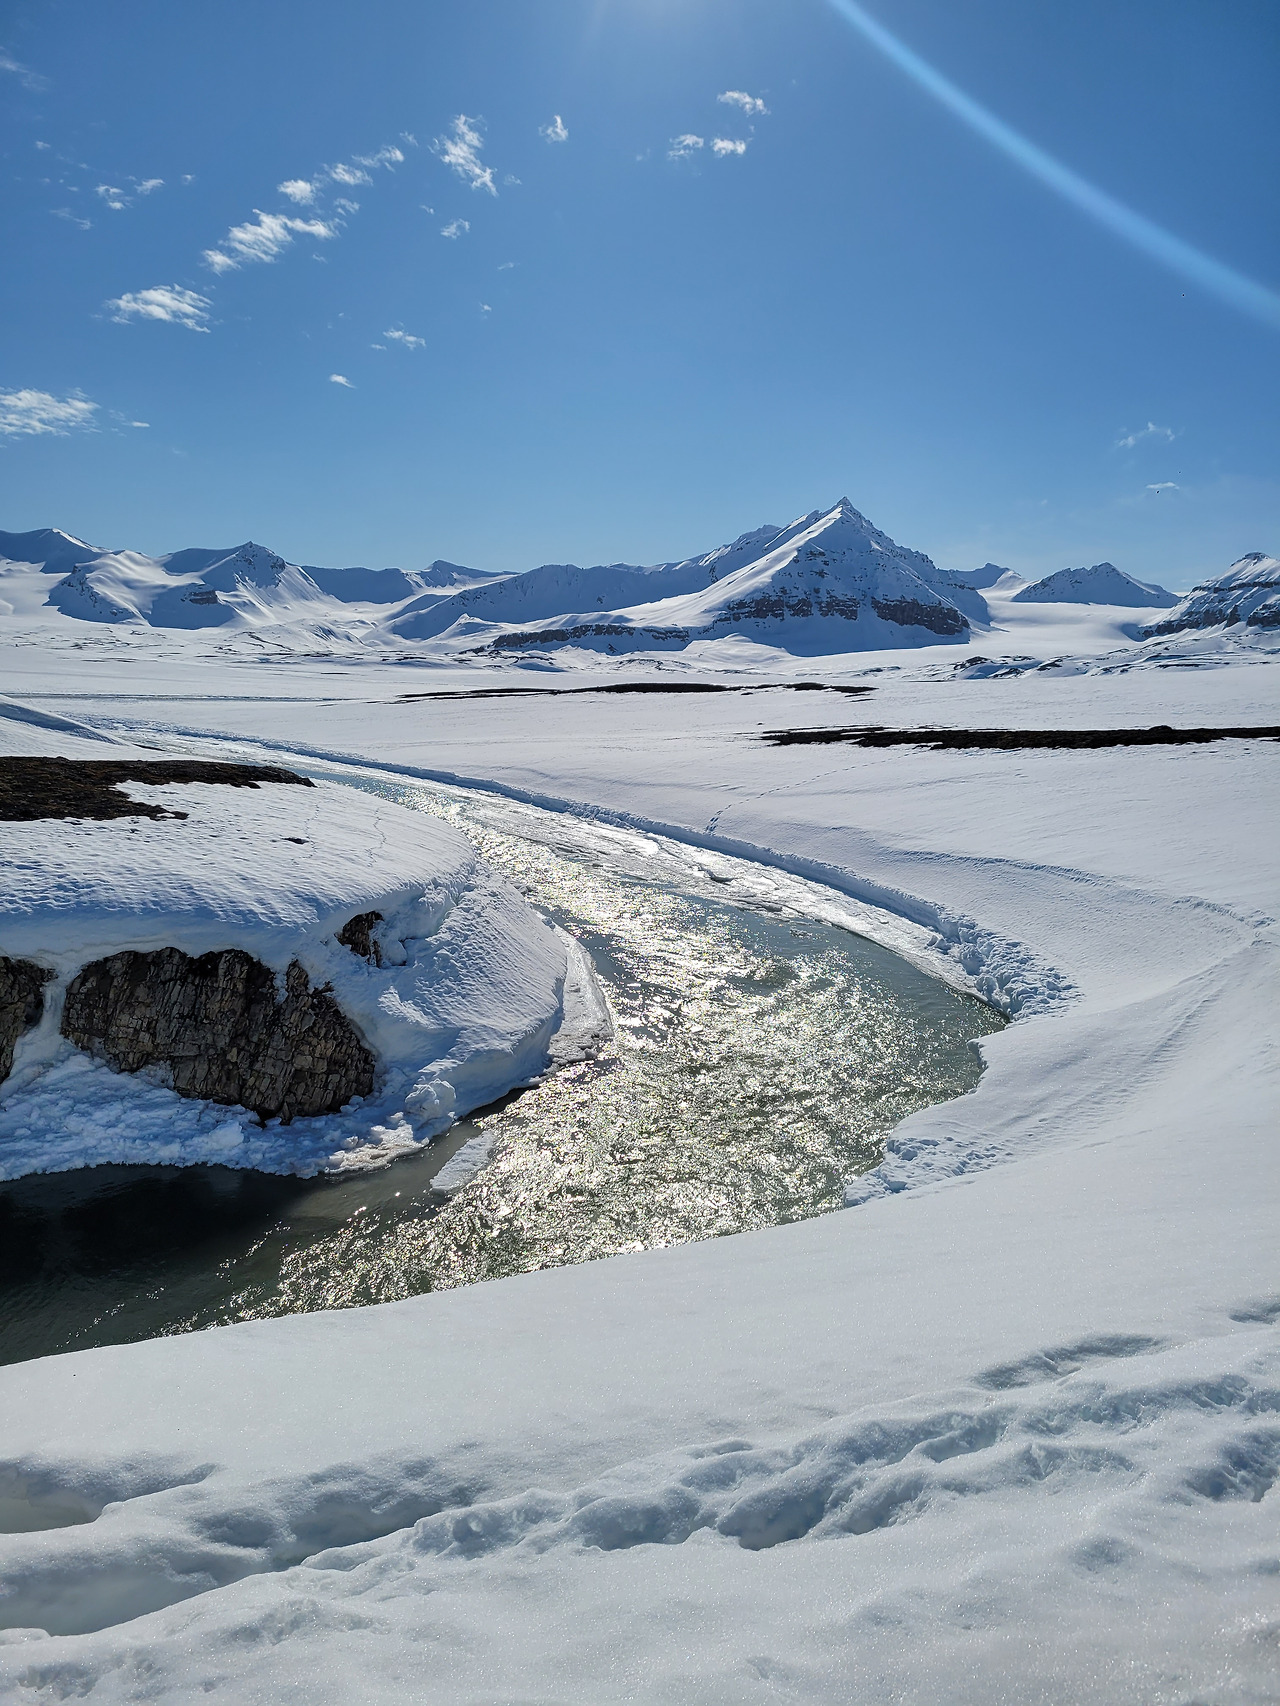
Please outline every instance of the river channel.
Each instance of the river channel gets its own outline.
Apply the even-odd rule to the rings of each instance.
[[[972,1091],[982,1070],[975,1040],[1003,1026],[995,1011],[888,948],[825,920],[800,886],[741,861],[706,856],[691,864],[668,842],[598,826],[590,829],[460,790],[364,777],[358,784],[458,824],[551,921],[577,939],[591,957],[612,1018],[613,1036],[593,1055],[457,1125],[442,1141],[377,1173],[301,1180],[215,1167],[100,1167],[0,1184],[0,1362],[289,1313],[376,1303],[520,1272],[788,1222],[840,1207],[845,1180],[877,1163],[889,1130],[912,1111]],[[461,1150],[490,1152],[489,1164],[446,1195],[435,1180]]]

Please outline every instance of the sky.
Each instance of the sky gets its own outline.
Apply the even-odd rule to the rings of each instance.
[[[1179,589],[1254,549],[1280,555],[1280,103],[1280,17],[1272,0],[865,0],[361,0],[227,0],[202,9],[151,0],[0,0],[0,528],[61,527],[96,544],[160,552],[256,539],[298,563],[422,566],[436,558],[507,571],[542,562],[671,561],[848,496],[876,525],[948,568],[996,562],[1033,574],[1100,559]]]

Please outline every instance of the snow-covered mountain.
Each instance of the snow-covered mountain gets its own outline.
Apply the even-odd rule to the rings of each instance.
[[[1170,607],[1178,602],[1177,595],[1153,583],[1140,582],[1106,561],[1089,567],[1065,568],[1027,586],[1012,596],[1019,602],[1064,602],[1140,608],[1147,607]]]
[[[1239,559],[1222,575],[1197,586],[1162,620],[1146,625],[1148,634],[1166,634],[1186,630],[1241,623],[1257,628],[1280,628],[1280,559],[1260,552],[1252,552]]]
[[[110,623],[140,622],[156,628],[189,629],[288,625],[311,633],[330,630],[352,638],[379,626],[393,613],[414,611],[464,587],[494,578],[486,573],[439,560],[422,571],[324,568],[294,565],[253,541],[234,548],[190,548],[153,558],[137,551],[104,549],[53,528],[19,534],[0,532],[0,603],[9,613],[35,617],[45,607],[82,620]]]
[[[648,567],[549,565],[495,585],[465,590],[390,626],[404,639],[435,637],[464,644],[482,643],[500,652],[570,645],[609,652],[682,648],[692,641],[739,635],[806,655],[927,644],[968,638],[971,623],[987,621],[986,603],[973,587],[947,578],[926,555],[901,547],[842,499],[832,510],[813,511],[784,528],[762,527],[702,556]]]

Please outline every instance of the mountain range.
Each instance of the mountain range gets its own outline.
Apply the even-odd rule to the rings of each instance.
[[[699,556],[646,566],[547,564],[519,574],[491,573],[439,560],[420,570],[296,566],[253,541],[229,549],[189,548],[158,557],[99,547],[54,528],[0,535],[0,615],[45,622],[50,617],[169,630],[220,630],[303,648],[402,650],[407,647],[501,655],[569,646],[610,653],[682,649],[695,642],[737,636],[804,656],[964,642],[989,624],[988,592],[1024,601],[1091,603],[1133,608],[1177,606],[1146,631],[1163,632],[1235,620],[1265,627],[1280,624],[1280,562],[1255,552],[1184,599],[1103,563],[1088,569],[1066,569],[1028,586],[994,563],[970,573],[939,569],[928,556],[896,543],[844,499],[828,510],[814,510],[785,527],[762,526]]]

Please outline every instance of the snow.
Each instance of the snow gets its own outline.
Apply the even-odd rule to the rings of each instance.
[[[1199,585],[1164,618],[1149,629],[1153,633],[1173,633],[1181,630],[1244,623],[1258,629],[1280,628],[1280,559],[1256,551],[1240,559],[1223,575]]]
[[[987,1069],[975,1093],[905,1121],[845,1212],[760,1232],[522,1276],[365,1310],[293,1317],[1,1369],[0,1566],[11,1642],[0,1649],[0,1693],[23,1699],[662,1702],[1268,1702],[1280,1669],[1280,1292],[1275,1267],[1280,1068],[1275,1051],[1278,742],[1022,753],[767,745],[764,729],[842,724],[984,728],[1276,725],[1280,634],[1247,624],[1139,638],[1126,605],[1022,603],[997,579],[981,641],[805,658],[734,634],[659,656],[611,658],[570,646],[539,660],[416,654],[410,662],[228,657],[200,632],[57,649],[17,622],[4,656],[6,692],[48,721],[0,720],[18,751],[70,750],[57,718],[116,737],[212,755],[328,754],[327,769],[450,779],[560,814],[567,835],[621,834],[707,860],[741,855],[897,917],[969,974],[1018,991],[1015,1022],[982,1044]],[[640,682],[743,688],[706,696],[564,692]]]
[[[1088,568],[1069,568],[1061,570],[1025,587],[1014,595],[1020,602],[1071,602],[1130,607],[1169,607],[1179,602],[1177,596],[1157,585],[1139,581],[1105,561]]]
[[[21,1038],[0,1102],[0,1178],[106,1162],[207,1160],[293,1173],[371,1165],[421,1145],[458,1117],[542,1071],[560,1018],[567,959],[562,943],[505,880],[486,868],[463,835],[385,801],[322,781],[311,789],[292,785],[122,784],[128,796],[188,816],[0,823],[0,854],[7,877],[0,901],[0,952],[36,961],[54,971],[40,1027]],[[315,986],[327,985],[379,1061],[376,1093],[333,1115],[262,1124],[245,1112],[182,1097],[143,1076],[118,1075],[78,1051],[58,1033],[66,984],[84,964],[127,948],[146,952],[165,946],[192,954],[240,947],[282,976],[293,959],[301,963]],[[381,911],[374,933],[383,964],[371,964],[334,939],[352,915]],[[102,756],[72,735],[57,742],[63,753]]]

